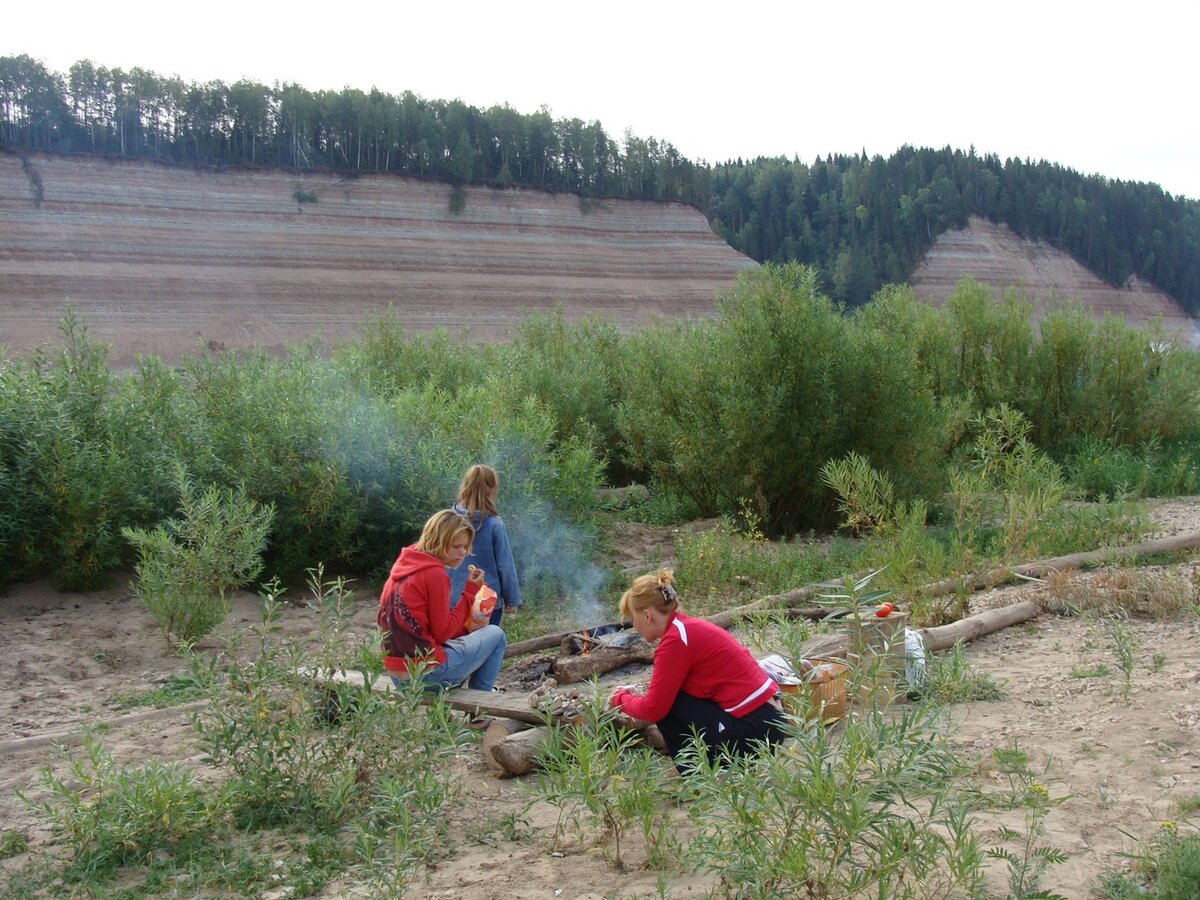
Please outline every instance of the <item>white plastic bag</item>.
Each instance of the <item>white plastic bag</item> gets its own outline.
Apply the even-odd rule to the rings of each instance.
[[[925,644],[919,632],[909,628],[905,628],[905,674],[908,691],[910,695],[920,693],[927,686],[928,671]]]

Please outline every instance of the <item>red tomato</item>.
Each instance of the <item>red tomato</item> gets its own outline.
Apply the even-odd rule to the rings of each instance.
[[[876,610],[875,615],[880,618],[887,617],[894,609],[894,605],[890,602],[886,602]]]

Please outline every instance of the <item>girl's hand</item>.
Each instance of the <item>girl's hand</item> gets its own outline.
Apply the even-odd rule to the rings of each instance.
[[[483,570],[472,565],[469,564],[467,580],[472,583],[478,586],[484,584],[484,575]]]

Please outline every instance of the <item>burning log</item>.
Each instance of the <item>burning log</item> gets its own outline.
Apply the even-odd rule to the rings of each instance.
[[[624,648],[600,647],[585,655],[559,658],[552,666],[552,673],[559,682],[564,684],[588,680],[594,676],[601,675],[628,664],[648,664],[653,662],[654,649],[643,641],[640,645]]]

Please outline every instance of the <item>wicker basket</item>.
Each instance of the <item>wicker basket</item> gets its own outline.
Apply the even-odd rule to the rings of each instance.
[[[818,717],[825,724],[845,718],[847,706],[847,692],[846,683],[849,666],[840,660],[813,658],[809,660],[814,666],[830,666],[833,675],[826,681],[781,686],[785,706],[790,713],[809,719]]]

